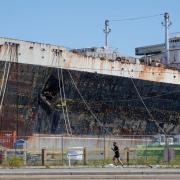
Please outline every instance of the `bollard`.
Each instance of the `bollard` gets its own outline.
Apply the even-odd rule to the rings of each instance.
[[[84,163],[82,164],[86,165],[87,163],[87,148],[85,146],[83,149],[83,159]]]
[[[42,166],[45,166],[46,156],[46,149],[42,149],[42,154],[41,152],[42,158]]]

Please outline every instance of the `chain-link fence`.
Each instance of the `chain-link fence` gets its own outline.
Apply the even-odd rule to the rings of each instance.
[[[111,137],[107,136],[97,137],[89,136],[73,137],[69,137],[61,135],[44,135],[34,134],[33,136],[27,137],[18,137],[12,147],[5,147],[1,146],[0,151],[0,163],[6,166],[21,165],[35,165],[33,166],[42,165],[50,166],[69,165],[82,165],[97,166],[101,166],[109,164],[113,164],[112,157],[113,159],[114,153],[112,149],[113,145],[113,142],[116,142],[119,148],[120,156],[121,161],[126,165],[145,165],[149,166],[154,165],[163,165],[176,166],[180,165],[180,136],[167,136],[163,135],[151,136],[127,136]]]

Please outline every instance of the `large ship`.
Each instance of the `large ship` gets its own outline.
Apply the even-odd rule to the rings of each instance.
[[[116,135],[142,135],[162,133],[171,134],[180,134],[180,74],[180,38],[179,34],[174,34],[174,36],[169,38],[164,44],[136,48],[136,55],[142,55],[137,58],[126,56],[106,46],[80,49],[67,49],[62,46],[4,38],[0,38],[0,64],[1,68],[0,73],[1,80],[0,95],[0,126],[1,130],[5,130],[16,131],[18,136],[30,135],[35,132],[38,133],[61,134],[65,133],[79,135],[83,134],[88,135],[100,135],[105,133]],[[167,13],[165,16],[165,24],[167,20]]]

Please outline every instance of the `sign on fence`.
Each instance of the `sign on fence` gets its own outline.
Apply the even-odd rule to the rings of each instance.
[[[69,147],[67,153],[67,158],[69,162],[69,166],[71,166],[71,160],[83,160],[83,154],[84,156],[83,151],[84,148],[82,147]]]

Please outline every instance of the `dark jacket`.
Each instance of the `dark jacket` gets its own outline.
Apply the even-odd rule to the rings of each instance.
[[[114,148],[111,150],[113,150],[115,154],[114,157],[119,158],[120,154],[119,153],[119,149],[117,145],[114,145]]]

